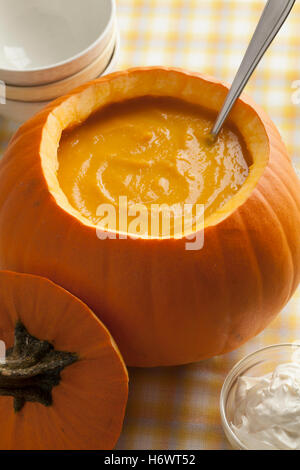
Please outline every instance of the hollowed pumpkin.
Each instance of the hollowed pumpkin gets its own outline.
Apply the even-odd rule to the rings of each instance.
[[[12,140],[0,165],[0,264],[5,268],[43,275],[63,286],[87,303],[114,335],[127,364],[137,366],[152,366],[188,363],[233,350],[265,328],[288,301],[300,280],[300,185],[278,131],[263,111],[248,98],[242,96],[231,113],[230,122],[238,131],[250,156],[249,173],[243,184],[227,202],[214,210],[205,220],[203,249],[186,251],[186,237],[139,237],[123,239],[124,233],[117,234],[116,239],[99,239],[94,224],[71,204],[59,182],[57,152],[63,130],[87,121],[91,114],[108,105],[147,96],[180,99],[216,114],[223,103],[228,87],[212,78],[179,70],[155,67],[120,72],[90,83],[59,99],[20,128]]]
[[[1,416],[0,441],[0,450],[62,450],[113,449],[120,434],[126,406],[128,390],[128,378],[125,365],[111,336],[103,325],[85,304],[66,291],[46,279],[34,276],[9,272],[0,272],[0,338],[6,345],[6,361],[0,363],[0,412]]]

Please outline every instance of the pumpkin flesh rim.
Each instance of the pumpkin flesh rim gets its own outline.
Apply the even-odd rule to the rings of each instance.
[[[82,124],[85,120],[104,106],[133,98],[141,98],[145,96],[168,97],[178,98],[190,103],[194,103],[210,111],[217,113],[224,101],[228,90],[228,86],[208,76],[186,72],[179,69],[155,67],[133,69],[112,74],[87,84],[65,97],[55,102],[47,116],[43,127],[39,150],[43,174],[49,191],[59,207],[84,225],[98,231],[100,227],[94,224],[71,205],[59,184],[57,176],[58,164],[57,152],[63,131],[73,126]],[[204,228],[216,225],[228,217],[236,210],[245,203],[252,193],[269,162],[270,146],[267,131],[255,107],[243,97],[238,100],[233,109],[230,116],[230,121],[234,124],[244,140],[253,163],[249,165],[249,174],[240,189],[221,207],[204,220]],[[196,229],[191,232],[170,236],[135,235],[134,238],[155,239],[165,239],[182,238],[196,234]],[[126,236],[133,237],[130,233],[125,233],[120,231],[106,230],[104,232]]]

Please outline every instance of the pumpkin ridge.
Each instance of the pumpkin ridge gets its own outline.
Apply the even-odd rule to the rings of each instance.
[[[45,194],[45,203],[43,208],[43,212],[39,212],[39,219],[35,221],[34,229],[32,231],[31,236],[27,244],[26,249],[23,249],[23,264],[25,267],[27,263],[32,259],[32,253],[34,252],[35,248],[36,239],[38,239],[40,228],[44,221],[44,214],[47,213],[47,208],[49,199],[48,198],[48,194]],[[57,280],[55,275],[56,271],[56,267],[59,263],[60,259],[60,253],[55,259],[51,258],[51,271],[53,274],[51,277],[51,281],[55,283],[57,281],[58,284],[60,284]],[[65,229],[64,234],[64,240],[67,240],[67,236],[68,236],[72,229],[72,224]],[[41,190],[42,195],[44,192],[44,190]],[[28,262],[27,260],[26,256],[28,258]],[[48,275],[44,277],[49,277]]]
[[[299,211],[300,209],[300,205],[298,208],[297,200],[298,199],[294,198],[289,187],[288,186],[281,176],[281,175],[276,172],[272,167],[269,167],[269,170],[280,183],[283,189],[283,193],[285,191],[288,195],[291,205],[292,203],[297,211]],[[296,282],[297,274],[296,276],[297,273],[295,265],[295,261],[293,256],[293,252],[291,248],[290,247],[291,258],[292,256],[294,270],[293,271],[293,276]],[[289,244],[288,239],[286,234],[283,228],[282,228],[285,234],[285,236],[287,240],[288,246]]]
[[[16,231],[16,226],[20,225],[22,229],[24,225],[24,214],[20,211],[14,211],[13,223],[14,231],[10,233],[10,241],[12,242],[13,236],[18,237],[18,228]],[[21,250],[18,256],[21,264],[22,264],[22,268],[19,268],[18,271],[22,271],[27,272],[23,267],[25,264],[25,258],[27,250],[30,245],[30,240],[26,238],[27,245],[25,249],[24,240],[23,238],[23,247],[17,241],[15,245],[19,247]],[[2,215],[5,214],[5,207],[9,202],[11,197],[15,197],[16,190],[13,189],[10,194],[1,206],[1,203],[0,204]],[[5,259],[10,259],[10,254],[8,250],[6,250],[0,259],[0,267],[2,268],[3,264],[5,264]],[[35,218],[35,222],[31,227],[35,227],[39,226],[38,220],[43,218],[43,213],[39,212],[38,215],[38,219]],[[1,222],[1,213],[0,215],[0,224]],[[42,190],[39,194],[43,194]],[[45,194],[45,201],[47,196]],[[13,246],[13,243],[10,245]]]
[[[290,289],[290,293],[287,300],[290,298],[293,292],[296,269],[294,263],[294,259],[293,259],[291,247],[290,247],[287,236],[282,226],[281,220],[275,211],[265,195],[264,195],[262,191],[257,188],[261,198],[264,200],[270,211],[274,214],[275,218],[278,222],[280,229],[279,229],[283,237],[282,237],[285,242],[286,247],[287,245],[289,255],[290,263],[292,270],[290,283],[291,285]]]
[[[263,292],[263,280],[258,258],[253,247],[253,243],[251,237],[251,231],[250,234],[248,229],[247,231],[247,224],[242,213],[242,211],[239,211],[239,215],[244,229],[244,235],[247,239],[249,243],[248,245],[251,249],[252,257],[255,261],[256,269],[257,267],[256,272],[259,276],[258,287],[259,285],[259,298],[262,304]]]
[[[216,236],[217,242],[219,249],[223,262],[223,268],[222,272],[224,273],[224,279],[226,279],[227,269],[224,253],[222,243],[222,239],[219,228],[217,228],[216,232]],[[221,352],[225,350],[228,340],[228,334],[231,332],[232,328],[232,317],[231,315],[227,313],[227,315],[229,318],[227,330],[227,334],[225,336],[224,343],[219,352],[218,355],[223,353]],[[224,290],[226,293],[226,305],[228,305],[229,307],[230,302],[230,298],[228,292],[229,292],[225,287]],[[230,312],[230,308],[226,308],[226,312]]]
[[[155,341],[156,346],[155,347],[156,351],[157,363],[159,363],[159,357],[163,357],[165,355],[164,348],[161,347],[161,342],[159,338],[160,326],[160,309],[158,309],[156,305],[157,303],[152,300],[155,296],[154,276],[150,275],[148,278],[148,284],[150,281],[149,290],[150,294],[149,297],[151,300],[152,308],[149,309],[151,315],[152,325],[154,325],[153,333],[153,337]],[[156,265],[159,263],[157,256],[150,257],[151,263],[151,272],[155,273],[155,269],[153,269],[154,260]],[[149,270],[148,272],[150,272],[150,268]]]
[[[2,210],[10,200],[10,198],[15,196],[14,194],[16,186],[16,181],[14,180],[15,181],[11,181],[11,186],[9,189],[9,195],[5,197],[5,199],[2,203],[0,198],[0,202],[1,210]],[[30,171],[36,166],[37,166],[37,163],[33,163],[32,165],[26,168],[25,172],[22,173],[22,179],[29,174]],[[1,170],[4,170],[5,168],[6,167],[2,168],[2,163],[1,161],[0,174],[0,178],[1,176]],[[15,166],[15,163],[11,161],[11,165],[14,169]],[[17,184],[20,184],[18,180]]]
[[[247,254],[249,258],[249,252],[251,252],[251,259],[254,260],[256,269],[255,270],[256,274],[258,274],[259,278],[258,282],[257,283],[259,295],[258,294],[259,302],[259,306],[263,305],[262,304],[263,297],[262,292],[263,294],[263,280],[261,271],[257,256],[256,256],[251,238],[247,229],[247,225],[244,219],[242,212],[242,210],[238,210],[240,211],[237,211],[237,217],[239,218],[239,222],[242,227],[243,231],[243,236],[246,238],[247,242],[247,248],[248,246]],[[230,341],[230,337],[228,334],[225,346],[220,354],[224,353],[227,349],[228,343]],[[230,331],[231,335],[233,332],[231,329]]]
[[[291,202],[295,205],[297,210],[300,210],[300,203],[298,207],[297,201],[293,196],[293,195],[291,192],[290,188],[285,181],[280,173],[276,172],[274,168],[271,166],[269,166],[269,171],[273,174],[276,179],[280,180],[281,185],[284,187],[285,191],[289,194]],[[300,202],[300,197],[299,200]]]

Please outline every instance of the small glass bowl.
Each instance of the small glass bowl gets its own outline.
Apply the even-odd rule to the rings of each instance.
[[[283,343],[269,346],[258,350],[248,355],[236,364],[230,371],[225,380],[221,391],[220,400],[220,410],[223,429],[226,436],[233,449],[242,450],[259,450],[247,447],[247,443],[241,442],[232,429],[230,425],[233,419],[235,407],[235,392],[238,378],[242,376],[259,377],[274,371],[275,368],[280,364],[293,361],[293,354],[296,353],[300,356],[300,343]]]

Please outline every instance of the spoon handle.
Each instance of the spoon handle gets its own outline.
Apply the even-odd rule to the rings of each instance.
[[[266,51],[287,18],[296,0],[268,0],[248,48],[225,101],[221,111],[211,132],[212,137],[216,137],[235,102],[238,99],[252,74]]]

